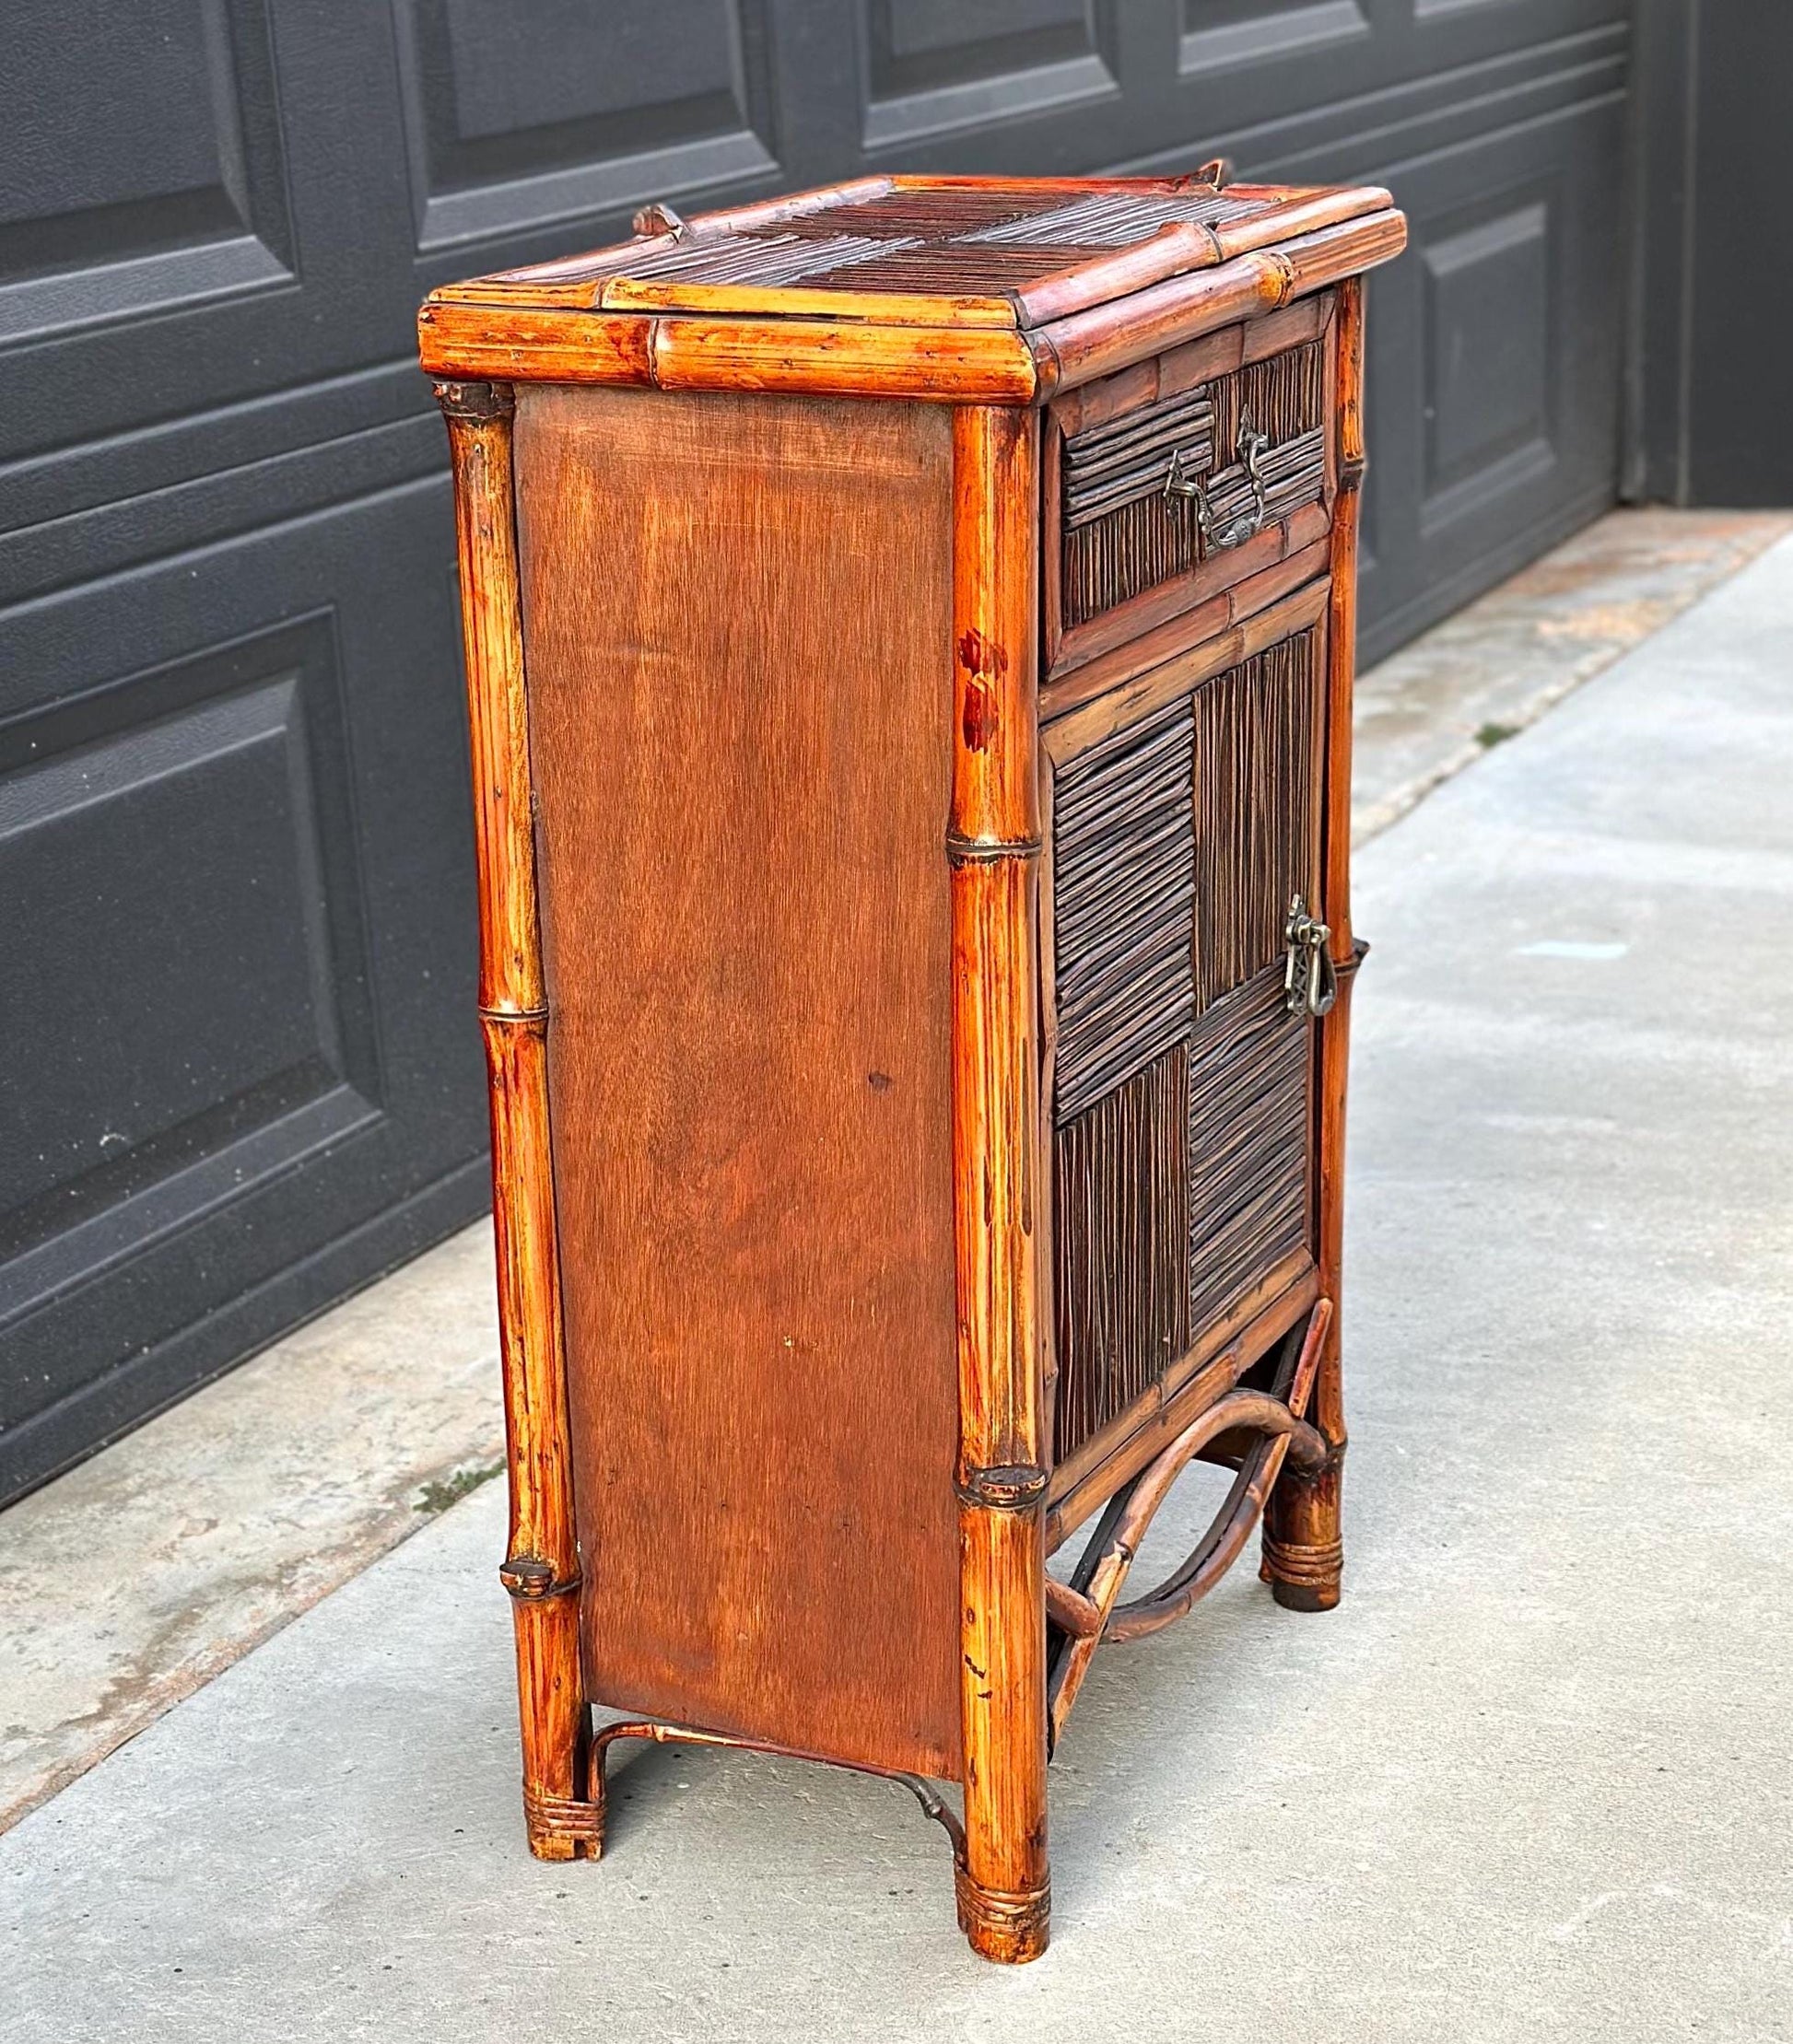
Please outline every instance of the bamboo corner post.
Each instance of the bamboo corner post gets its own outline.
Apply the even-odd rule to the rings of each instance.
[[[1038,419],[1035,413],[968,406],[953,419],[955,707],[952,826],[954,1186],[959,1367],[962,1716],[967,1847],[958,1889],[961,1922],[976,1949],[990,1958],[1021,1962],[1045,1950],[1050,1908],[1047,1854],[1044,1565],[1037,1286],[1037,958],[1036,868],[1040,849],[1036,700],[1036,522]]]
[[[1405,224],[1385,191],[1233,183],[1219,160],[1189,179],[868,179],[691,218],[648,207],[631,243],[435,291],[418,326],[451,438],[463,623],[511,1520],[500,1579],[513,1602],[528,1845],[550,1861],[603,1852],[608,1755],[626,1739],[814,1759],[903,1786],[950,1842],[959,1925],[981,1957],[1023,1964],[1048,1948],[1049,1767],[1103,1648],[1149,1640],[1191,1612],[1261,1528],[1263,1573],[1284,1606],[1330,1608],[1342,1578],[1340,1303],[1347,1010],[1358,960],[1347,888],[1365,270],[1400,251]],[[1227,1494],[1182,1563],[1141,1590],[1135,1565],[1156,1513],[1198,1460],[1228,1472]]]
[[[564,1860],[601,1850],[601,1835],[578,1817],[587,1716],[580,1670],[577,1595],[580,1584],[548,1121],[547,1011],[541,962],[511,462],[512,391],[504,384],[441,380],[436,392],[448,426],[453,469],[480,909],[479,1011],[488,1066],[501,1363],[507,1433],[511,1531],[500,1578],[513,1601],[523,1758],[523,1798],[531,1850],[539,1859]]]
[[[1363,418],[1364,352],[1364,279],[1352,276],[1339,286],[1336,355],[1338,473],[1329,596],[1324,887],[1338,991],[1332,1010],[1319,1021],[1319,1080],[1317,1120],[1318,1261],[1321,1285],[1335,1302],[1342,1296],[1346,1092],[1351,999],[1365,949],[1354,938],[1350,913],[1351,782],[1359,520],[1365,461]],[[1347,1440],[1342,1379],[1342,1325],[1335,1309],[1314,1383],[1315,1419],[1328,1447],[1318,1468],[1289,1471],[1272,1497],[1264,1519],[1261,1571],[1279,1605],[1296,1611],[1328,1611],[1340,1603],[1343,1567],[1342,1487]]]

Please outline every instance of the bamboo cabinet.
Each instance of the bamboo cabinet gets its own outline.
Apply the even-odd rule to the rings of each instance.
[[[438,291],[419,320],[453,449],[472,742],[512,1521],[501,1577],[514,1602],[528,1840],[542,1858],[595,1857],[604,1846],[605,1754],[625,1737],[744,1746],[859,1768],[905,1784],[951,1837],[960,1924],[986,1957],[1025,1961],[1048,1942],[1048,1766],[1098,1646],[1143,1638],[1188,1612],[1262,1525],[1262,1571],[1283,1605],[1311,1611],[1337,1602],[1341,1573],[1340,1238],[1347,1014],[1357,960],[1346,885],[1364,270],[1399,251],[1405,230],[1386,193],[1226,184],[1214,165],[1193,180],[1024,181],[878,179],[686,222],[650,208],[629,245]],[[1156,1508],[1195,1458],[1233,1472],[1224,1508],[1185,1564],[1143,1593],[1129,1570]]]

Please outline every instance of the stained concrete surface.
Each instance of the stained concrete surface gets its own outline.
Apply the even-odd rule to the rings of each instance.
[[[500,1449],[489,1227],[483,1223],[304,1328],[0,1518],[0,1830],[424,1523],[416,1505],[492,1467]],[[1354,815],[1360,837],[1384,826],[1439,782],[1479,757],[1488,737],[1522,727],[1793,527],[1793,514],[1653,510],[1612,513],[1360,679]],[[40,1586],[53,1571],[65,1594],[45,1599]]]
[[[422,1524],[431,1505],[499,1466],[503,1451],[490,1222],[465,1231],[0,1515],[0,1830]]]
[[[746,1756],[647,1749],[619,1767],[612,1849],[601,1865],[535,1866],[521,1844],[507,1612],[493,1579],[503,1500],[488,1486],[321,1604],[0,1839],[0,2033],[12,2044],[95,2040],[669,2038],[1391,2039],[1458,2044],[1793,2037],[1793,1628],[1783,1560],[1793,1535],[1793,1164],[1786,996],[1793,948],[1793,540],[1425,801],[1362,856],[1355,910],[1376,949],[1359,983],[1350,1176],[1347,1602],[1324,1618],[1280,1612],[1244,1569],[1170,1634],[1099,1655],[1053,1772],[1054,1947],[1036,1967],[1003,1974],[969,1958],[954,1927],[944,1844],[896,1789],[831,1770]],[[1141,1569],[1187,1545],[1206,1500],[1177,1499]]]
[[[1657,507],[1615,510],[1363,674],[1357,690],[1353,811],[1354,837],[1365,840],[1406,812],[1433,788],[1536,718],[1793,529],[1793,513],[1783,511],[1684,511]]]

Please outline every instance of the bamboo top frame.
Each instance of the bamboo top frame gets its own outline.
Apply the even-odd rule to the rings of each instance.
[[[1406,225],[1382,188],[1225,184],[1215,165],[1193,178],[1041,180],[876,177],[684,220],[649,208],[632,243],[445,286],[431,294],[418,315],[421,365],[436,378],[870,396],[1025,407],[1236,321],[1268,312],[1399,254]]]

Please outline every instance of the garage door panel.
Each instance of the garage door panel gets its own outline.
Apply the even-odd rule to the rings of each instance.
[[[1365,506],[1376,543],[1363,594],[1369,653],[1389,646],[1446,612],[1503,570],[1534,555],[1612,498],[1616,463],[1623,300],[1619,238],[1588,196],[1622,187],[1624,141],[1623,101],[1609,95],[1544,119],[1385,167],[1410,216],[1410,250],[1370,287],[1371,348],[1367,398],[1372,459]]]
[[[1406,0],[1183,0],[1174,61],[1184,112],[1213,135],[1238,141],[1240,156],[1288,151],[1290,125],[1311,112],[1326,116],[1339,135],[1362,134],[1389,119],[1404,119],[1427,103],[1455,104],[1472,126],[1478,123],[1473,101],[1506,77],[1563,62],[1576,38],[1629,23],[1627,0],[1457,0],[1427,9]],[[1250,129],[1274,124],[1285,132],[1244,142]]]
[[[486,1197],[464,732],[444,439],[414,357],[416,303],[436,283],[616,239],[648,197],[690,211],[874,170],[1034,174],[1186,170],[1224,151],[1246,176],[1389,181],[1412,218],[1413,248],[1371,285],[1362,647],[1380,652],[1545,546],[1611,496],[1615,459],[1622,134],[1629,49],[1627,0],[395,0],[330,9],[275,0],[151,0],[122,12],[89,0],[17,0],[7,21],[17,88],[0,85],[0,885],[26,905],[41,985],[18,1027],[46,1034],[37,1092],[0,1133],[0,1498],[107,1437],[480,1209]]]
[[[977,10],[946,0],[861,0],[866,53],[863,137],[869,152],[961,131],[984,129],[995,122],[1045,112],[1065,120],[1081,102],[1116,99],[1119,91],[1113,66],[1114,0],[994,0]]]
[[[766,0],[664,0],[652,9],[593,8],[578,0],[392,0],[400,52],[402,113],[412,172],[417,245],[431,255],[728,181],[777,174]]]
[[[0,132],[14,139],[0,203],[0,343],[290,279],[293,241],[266,18],[255,0],[147,0],[123,11],[100,0],[66,0],[53,8],[25,6],[9,23],[7,63],[0,70]]]
[[[404,153],[393,117],[393,45],[374,9],[271,9],[264,0],[156,0],[124,10],[92,0],[14,0],[8,10],[8,87],[0,186],[12,216],[0,230],[0,462],[119,434],[261,391],[277,391],[397,353],[412,305]]]
[[[0,615],[0,886],[30,970],[0,984],[5,1040],[33,1045],[31,1085],[8,1092],[0,1127],[9,1171],[0,1232],[0,1489],[25,1479],[80,1432],[84,1395],[99,1384],[114,1417],[159,1402],[172,1345],[191,1331],[196,1296],[236,1305],[304,1262],[364,1237],[344,1270],[381,1267],[381,1217],[478,1155],[481,1129],[465,767],[448,567],[452,544],[444,485],[433,479]]]

